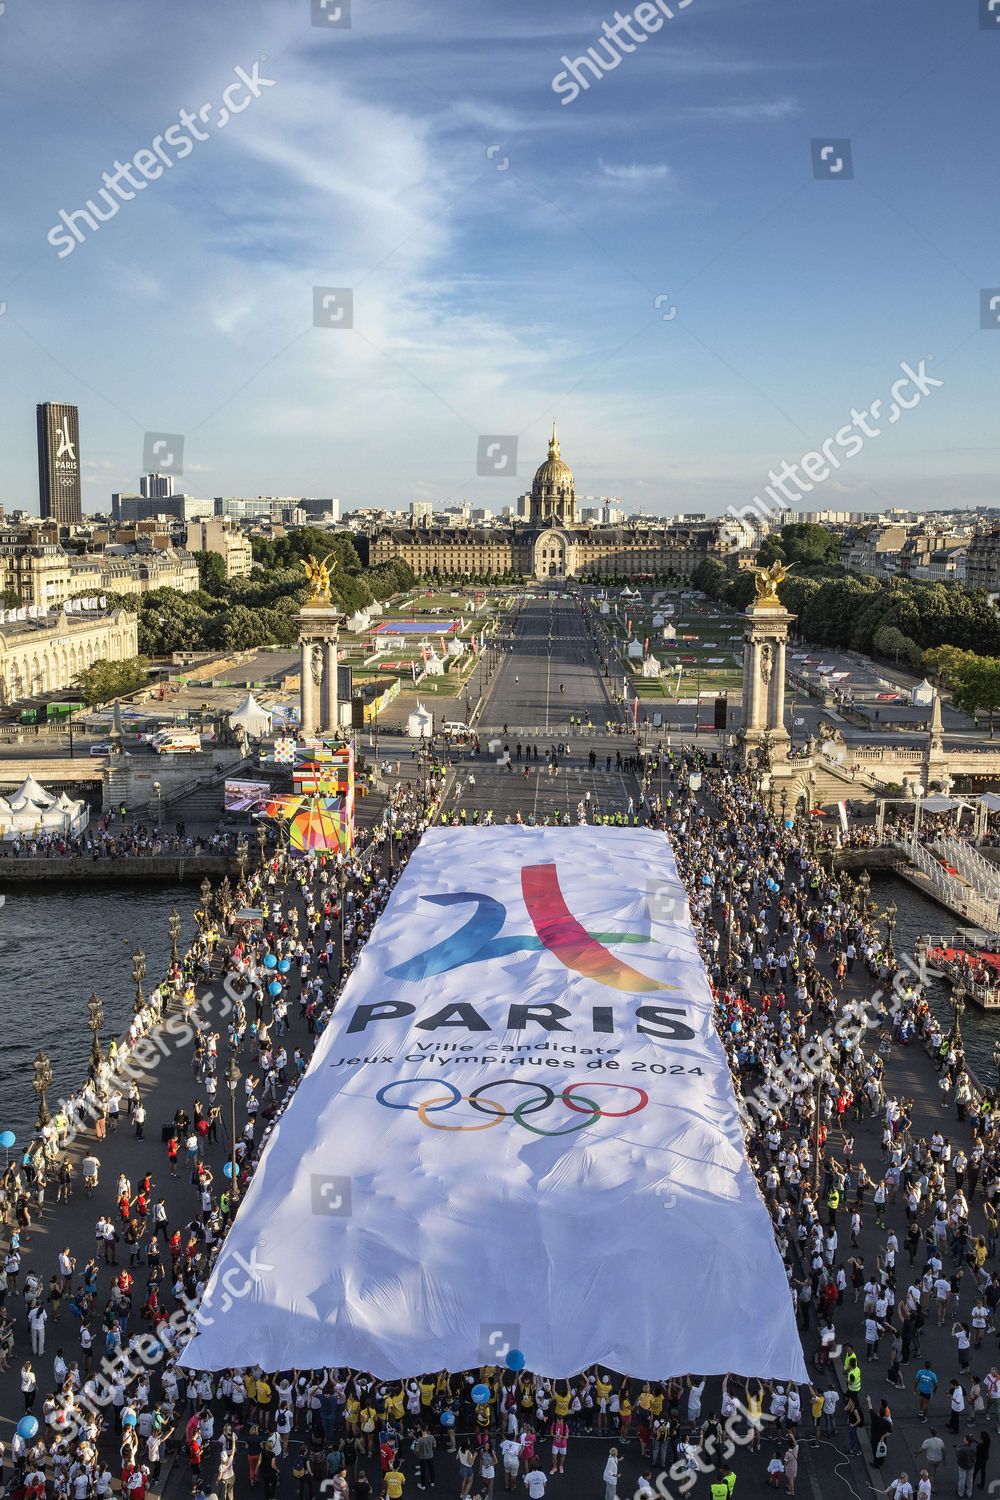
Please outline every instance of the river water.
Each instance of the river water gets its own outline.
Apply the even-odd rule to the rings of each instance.
[[[171,953],[167,917],[175,907],[182,918],[180,945],[182,953],[194,937],[193,913],[199,902],[197,885],[149,885],[116,887],[100,882],[7,889],[0,916],[0,1130],[13,1129],[21,1142],[34,1123],[37,1103],[31,1087],[32,1059],[41,1045],[51,1057],[54,1079],[49,1105],[85,1079],[91,1039],[87,1023],[87,1001],[95,990],[104,1001],[103,1043],[127,1027],[134,995],[131,957],[137,945],[146,952],[145,994],[164,973]]]
[[[959,920],[898,878],[881,878],[872,875],[871,899],[883,912],[890,900],[896,904],[897,912],[893,941],[900,962],[904,953],[913,958],[915,941],[921,936],[950,937],[959,929]],[[968,1001],[962,1021],[962,1034],[965,1052],[977,1079],[985,1089],[996,1088],[997,1075],[993,1060],[994,1047],[1000,1039],[1000,1014],[984,1012]],[[950,987],[942,980],[928,980],[928,996],[932,1009],[950,1027],[953,1021],[953,1013],[949,1004]]]

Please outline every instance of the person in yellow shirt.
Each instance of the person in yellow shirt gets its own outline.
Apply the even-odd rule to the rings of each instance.
[[[393,1425],[401,1426],[403,1421],[405,1408],[405,1400],[402,1388],[398,1390],[388,1392],[386,1396],[386,1408],[387,1414]]]
[[[597,1370],[595,1386],[596,1420],[596,1430],[598,1435],[605,1435],[607,1428],[607,1416],[612,1388],[611,1383],[603,1372]]]
[[[620,1436],[626,1441],[629,1436],[633,1410],[626,1383],[623,1387],[620,1398],[619,1425]]]
[[[377,1424],[377,1412],[367,1399],[359,1413],[359,1425],[366,1456],[372,1456],[375,1450],[375,1439]]]
[[[421,1407],[423,1411],[429,1411],[432,1404],[436,1390],[436,1383],[432,1376],[424,1375],[419,1382],[419,1387]]]
[[[255,1400],[260,1411],[262,1418],[266,1418],[270,1408],[272,1392],[271,1387],[267,1380],[262,1376],[255,1381]]]
[[[351,1389],[345,1397],[345,1420],[346,1430],[349,1436],[356,1436],[358,1429],[359,1416],[361,1405],[358,1396]]]
[[[556,1418],[566,1418],[569,1414],[571,1399],[571,1394],[567,1381],[557,1381],[553,1387],[553,1394],[554,1414]]]
[[[405,1477],[396,1466],[396,1462],[394,1459],[385,1475],[383,1494],[387,1500],[400,1500],[404,1493]]]

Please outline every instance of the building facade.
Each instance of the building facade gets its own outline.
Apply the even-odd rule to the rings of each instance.
[[[17,530],[0,533],[0,592],[16,596],[21,605],[60,605],[74,590],[69,560],[62,547],[54,542],[33,541],[27,533]]]
[[[554,427],[546,459],[536,472],[530,493],[517,503],[521,518],[508,524],[480,528],[469,525],[389,527],[376,530],[370,540],[369,559],[373,565],[399,558],[407,562],[419,576],[508,575],[554,580],[582,577],[604,578],[676,575],[689,578],[704,559],[720,549],[718,525],[586,524],[578,521],[574,476],[561,457],[560,444]]]
[[[36,408],[40,514],[43,519],[52,518],[60,524],[68,526],[81,523],[82,517],[82,501],[79,438],[78,407],[63,403],[41,403]]]
[[[227,581],[249,575],[253,565],[252,545],[250,539],[230,522],[220,520],[192,522],[187,529],[187,549],[192,552],[203,551],[221,555],[225,564]]]
[[[76,619],[59,614],[53,622],[6,622],[0,625],[0,702],[6,706],[38,694],[55,692],[70,688],[77,674],[100,660],[123,661],[138,655],[137,616],[122,609],[102,616]]]

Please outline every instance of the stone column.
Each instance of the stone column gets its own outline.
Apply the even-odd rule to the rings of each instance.
[[[321,720],[324,731],[330,734],[335,733],[338,727],[337,658],[337,640],[327,638],[323,644],[323,666]]]
[[[317,730],[316,689],[312,674],[312,655],[313,641],[306,635],[301,635],[300,640],[300,720],[301,731],[305,735],[313,735]]]

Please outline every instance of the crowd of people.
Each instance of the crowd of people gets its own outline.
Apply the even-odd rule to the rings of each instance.
[[[238,1370],[186,1375],[179,1356],[235,1206],[230,1163],[244,1192],[269,1133],[292,1097],[409,851],[431,822],[461,820],[457,810],[440,811],[443,767],[392,784],[389,817],[362,834],[350,858],[269,856],[234,895],[264,915],[259,929],[235,929],[230,913],[207,913],[196,941],[136,1014],[127,1035],[5,1171],[0,1192],[4,1250],[0,1284],[0,1370],[17,1371],[24,1414],[10,1444],[14,1500],[105,1500],[114,1489],[137,1500],[159,1484],[168,1453],[181,1464],[195,1494],[229,1499],[247,1484],[311,1500],[325,1488],[338,1500],[445,1486],[463,1497],[518,1490],[537,1500],[578,1470],[576,1446],[595,1441],[607,1500],[624,1491],[651,1497],[659,1480],[704,1479],[712,1500],[729,1500],[742,1465],[794,1496],[803,1445],[830,1443],[881,1468],[897,1450],[893,1423],[927,1421],[912,1479],[902,1468],[886,1489],[897,1500],[932,1500],[951,1471],[961,1496],[990,1474],[990,1425],[1000,1422],[1000,1374],[992,1355],[1000,1282],[995,1275],[1000,1205],[1000,1111],[972,1083],[958,1037],[941,1030],[917,977],[899,970],[876,925],[856,908],[848,891],[763,804],[749,777],[678,751],[663,766],[637,744],[619,758],[639,783],[630,809],[602,815],[667,831],[686,887],[734,1077],[747,1147],[772,1217],[814,1378],[808,1387],[697,1375],[644,1383],[596,1366],[566,1381],[500,1366],[385,1383],[356,1370]],[[129,1059],[170,1014],[190,1023],[192,1104],[179,1106],[163,1142],[145,1137],[145,1096],[129,1073]],[[924,1046],[936,1075],[943,1112],[919,1123],[912,1099],[886,1085],[892,1049]],[[92,1253],[74,1253],[57,1232],[35,1240],[38,1217],[96,1186]],[[142,1173],[100,1183],[101,1141],[127,1130],[147,1148]],[[242,1067],[238,1139],[228,1141],[218,1095],[228,1057]],[[946,1339],[949,1357],[933,1359],[925,1345]],[[227,998],[203,1004],[207,980]]]

